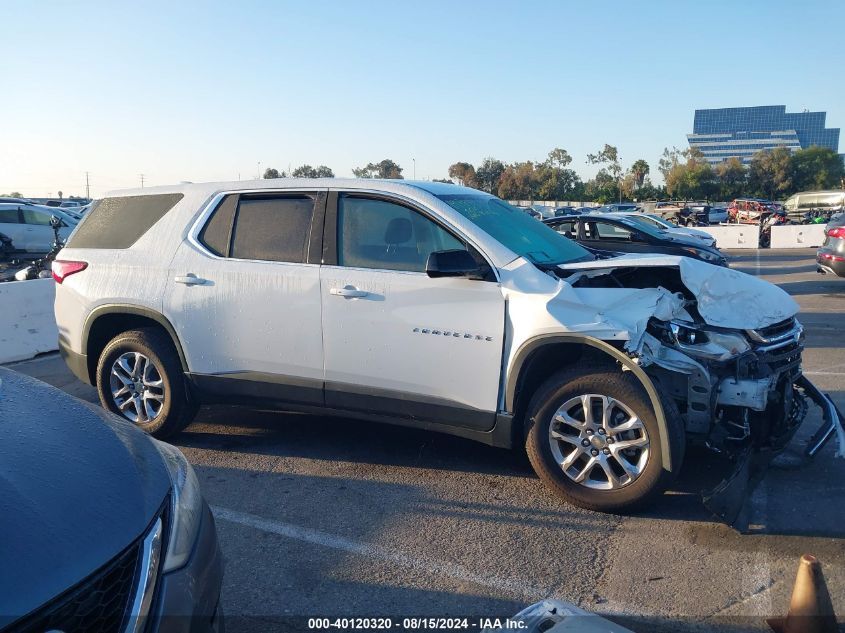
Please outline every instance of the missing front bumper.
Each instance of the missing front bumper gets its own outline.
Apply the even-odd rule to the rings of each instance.
[[[735,455],[733,468],[730,474],[713,489],[702,494],[704,505],[720,519],[741,533],[749,532],[750,498],[755,488],[764,477],[770,463],[780,450],[752,448],[750,445]],[[812,459],[834,435],[839,435],[840,453],[845,450],[845,433],[842,426],[845,418],[830,398],[811,383],[805,376],[800,376],[793,385],[798,388],[821,409],[823,421],[821,426],[812,437],[805,448],[804,455],[806,459]]]

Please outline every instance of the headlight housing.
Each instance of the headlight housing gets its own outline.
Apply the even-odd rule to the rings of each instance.
[[[172,483],[172,507],[169,539],[166,550],[163,573],[178,569],[186,563],[192,551],[202,517],[202,496],[195,472],[179,449],[163,442],[153,440],[169,471]]]
[[[740,355],[750,350],[751,346],[747,339],[740,333],[706,329],[697,324],[680,321],[673,321],[668,323],[661,323],[662,334],[661,338],[664,342],[685,352],[692,356],[713,360],[725,361]]]
[[[718,265],[722,265],[724,258],[722,255],[707,250],[694,248],[691,247],[687,248],[686,247],[682,249],[695,257],[699,258],[709,263]]]

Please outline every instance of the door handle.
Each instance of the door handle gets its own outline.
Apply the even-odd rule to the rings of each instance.
[[[360,298],[368,296],[368,292],[356,288],[349,285],[343,288],[331,288],[329,291],[331,295],[349,298]]]
[[[174,277],[174,282],[184,284],[189,286],[196,285],[204,285],[208,283],[208,280],[198,277],[192,273],[188,273],[187,275]]]

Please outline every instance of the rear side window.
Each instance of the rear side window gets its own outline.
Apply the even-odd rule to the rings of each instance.
[[[217,207],[208,221],[199,234],[199,241],[209,250],[216,255],[222,257],[228,257],[234,217],[237,207],[238,195],[229,195]]]
[[[74,248],[123,249],[130,247],[183,198],[183,194],[160,194],[150,195],[104,198],[93,205],[68,242],[67,247]]]
[[[0,209],[0,223],[17,224],[19,223],[18,213],[18,209]]]
[[[230,255],[232,258],[296,263],[305,263],[315,201],[313,197],[305,195],[279,197],[240,197],[232,234]]]
[[[24,223],[32,225],[43,225],[48,226],[50,223],[51,215],[30,209],[23,209],[22,211]]]

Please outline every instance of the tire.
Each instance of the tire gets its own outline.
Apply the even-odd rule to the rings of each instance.
[[[534,394],[527,411],[525,448],[533,468],[542,481],[567,502],[579,507],[600,512],[626,512],[644,507],[655,500],[670,485],[681,466],[685,450],[684,427],[677,407],[670,398],[661,397],[669,435],[668,440],[672,458],[672,473],[664,469],[660,430],[649,398],[635,376],[606,364],[565,369],[551,376]],[[591,434],[585,423],[581,396],[588,395],[595,418],[599,417],[598,408],[608,403],[609,416],[615,423],[595,426]],[[568,419],[579,424],[578,428],[554,419],[565,404]],[[639,420],[642,427],[622,430],[620,424],[634,425],[632,412]],[[552,438],[552,431],[567,438],[563,441]],[[628,448],[621,450],[614,445],[629,441]],[[587,471],[581,484],[575,480],[583,471]],[[562,464],[574,457],[565,473]],[[625,461],[631,470],[623,466]]]
[[[96,372],[96,386],[102,406],[129,421],[156,438],[163,439],[176,434],[190,424],[197,411],[197,404],[190,398],[181,364],[169,336],[154,328],[143,328],[124,332],[113,338],[106,346],[100,356]]]

